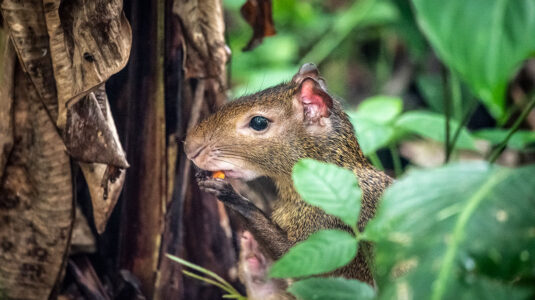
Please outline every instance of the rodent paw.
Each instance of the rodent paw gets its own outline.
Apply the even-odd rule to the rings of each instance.
[[[204,170],[196,168],[196,170],[195,177],[198,182],[201,180],[205,180],[207,178],[211,177],[211,172],[209,171]]]
[[[234,189],[230,183],[222,179],[217,178],[205,177],[201,178],[197,177],[199,187],[202,191],[210,193],[214,195],[222,201],[226,201],[230,200],[230,198],[234,196],[238,196]]]

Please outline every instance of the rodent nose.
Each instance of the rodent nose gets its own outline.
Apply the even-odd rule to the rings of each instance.
[[[206,145],[201,144],[200,142],[195,140],[191,141],[192,140],[186,140],[184,144],[184,147],[185,153],[188,158],[188,159],[192,160],[199,156],[202,151],[206,148]]]

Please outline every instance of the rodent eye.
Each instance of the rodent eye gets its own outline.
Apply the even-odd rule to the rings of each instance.
[[[252,118],[248,126],[257,131],[261,131],[267,128],[268,124],[269,124],[269,120],[264,117],[260,116],[256,116]]]

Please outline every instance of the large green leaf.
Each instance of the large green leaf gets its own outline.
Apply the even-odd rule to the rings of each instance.
[[[413,111],[403,114],[397,121],[395,125],[406,130],[417,134],[440,142],[445,143],[445,119],[443,115],[435,113],[423,111]],[[469,132],[464,127],[461,131],[456,144],[456,148],[474,150],[476,150],[473,139]],[[450,135],[452,136],[459,125],[455,120],[450,120]]]
[[[535,166],[513,169],[489,165],[483,161],[445,166],[439,169],[415,171],[393,184],[385,193],[375,219],[370,222],[364,233],[364,237],[375,241],[377,274],[382,299],[390,299],[402,292],[416,299],[488,299],[487,295],[510,295],[511,299],[523,298],[524,292],[510,294],[517,288],[509,284],[514,281],[521,283],[527,278],[532,281],[535,276],[535,225],[534,221],[535,199]],[[492,286],[494,291],[489,294],[483,286]],[[533,286],[526,285],[530,290],[533,294]]]
[[[527,0],[413,0],[418,22],[422,30],[442,60],[455,71],[468,83],[475,94],[482,99],[492,114],[497,118],[504,115],[504,96],[508,81],[512,78],[522,61],[535,53],[535,1]]]
[[[535,143],[535,131],[518,130],[520,131],[515,132],[508,142],[508,147],[518,150],[523,150],[528,146]],[[484,129],[474,132],[474,136],[488,141],[492,144],[496,145],[502,142],[508,134],[509,130],[499,129]]]
[[[271,277],[287,278],[292,277],[299,277],[325,273],[332,271],[347,264],[355,257],[357,250],[357,241],[355,237],[346,232],[338,230],[322,230],[313,234],[306,240],[297,244],[293,247],[280,259],[271,267],[270,272]]]
[[[310,159],[302,159],[294,166],[292,176],[294,183],[296,189],[306,203],[322,208],[327,213],[338,217],[345,223],[352,228],[356,226],[360,210],[360,205],[361,191],[358,185],[356,176],[349,170],[330,164]]]
[[[355,280],[351,280],[343,278],[309,278],[293,283],[288,290],[294,295],[303,300],[320,300],[324,299],[337,300],[353,300],[357,299],[362,300],[375,299],[375,291],[368,284]]]

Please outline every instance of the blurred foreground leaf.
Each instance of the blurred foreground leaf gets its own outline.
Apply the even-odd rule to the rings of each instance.
[[[378,286],[381,286],[381,298],[391,299],[403,293],[413,299],[525,299],[527,294],[534,292],[533,281],[535,277],[535,225],[533,219],[535,207],[535,166],[513,169],[504,168],[483,162],[474,162],[447,166],[432,170],[415,171],[398,181],[386,191],[376,217],[365,230],[364,235],[375,242]]]

